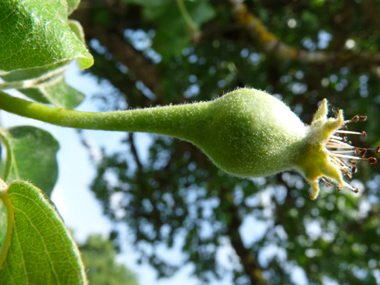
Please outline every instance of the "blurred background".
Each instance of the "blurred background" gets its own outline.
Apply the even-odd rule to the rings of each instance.
[[[359,172],[353,176],[352,184],[360,189],[360,194],[321,185],[321,196],[315,201],[309,200],[309,184],[296,172],[288,172],[257,179],[242,179],[230,176],[214,166],[204,154],[191,144],[163,136],[143,134],[71,132],[73,139],[89,151],[83,155],[90,158],[91,164],[83,163],[83,172],[93,180],[90,184],[91,193],[102,206],[97,208],[99,220],[90,222],[96,215],[86,209],[84,200],[68,201],[66,210],[56,202],[59,210],[68,213],[76,202],[82,210],[86,225],[97,222],[108,242],[99,236],[92,237],[83,248],[100,248],[114,259],[117,252],[129,260],[126,264],[136,272],[135,278],[126,268],[119,283],[97,283],[102,284],[132,284],[299,284],[380,284],[380,174],[380,164],[358,163]],[[333,108],[344,109],[345,116],[367,115],[368,121],[350,125],[350,129],[368,132],[368,138],[351,137],[354,144],[361,147],[374,147],[380,144],[380,2],[376,0],[251,0],[242,2],[235,0],[218,1],[210,0],[83,0],[71,17],[83,25],[88,46],[95,59],[95,65],[78,77],[74,66],[68,76],[76,75],[75,86],[93,97],[79,108],[93,111],[116,110],[210,100],[239,87],[251,87],[264,90],[283,100],[308,124],[322,99],[327,98]],[[63,189],[54,189],[53,200],[62,201]],[[87,188],[86,183],[75,187]]]

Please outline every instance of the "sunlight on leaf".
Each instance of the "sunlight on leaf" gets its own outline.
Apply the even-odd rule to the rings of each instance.
[[[0,73],[7,73],[11,71],[29,68],[46,66],[70,60],[77,59],[81,69],[90,67],[93,63],[93,58],[87,50],[85,46],[70,28],[67,19],[67,13],[76,5],[75,1],[71,1],[68,9],[66,1],[44,0],[40,0],[24,1],[18,0],[16,1],[0,1],[0,22],[5,23],[1,25],[0,41],[2,44],[2,51],[0,54]]]
[[[56,154],[59,148],[59,144],[49,132],[35,127],[27,126],[19,126],[7,129],[5,133],[10,143],[11,151],[13,155],[13,159],[10,174],[6,182],[8,183],[16,179],[24,179],[29,181],[44,190],[45,193],[50,196],[56,182],[58,175],[58,167],[56,159]]]
[[[61,218],[54,208],[43,195],[42,191],[31,184],[23,181],[16,181],[9,185],[8,195],[13,205],[15,217],[11,242],[7,257],[0,272],[0,276],[1,284],[12,284],[16,285],[27,284],[87,284],[84,269],[77,247]]]
[[[64,78],[64,74],[72,60],[69,60],[64,62],[43,67],[32,68],[19,70],[14,71],[2,76],[3,80],[10,83],[34,80],[45,79],[40,81],[39,83],[33,86],[27,86],[27,88],[17,87],[19,91],[33,100],[43,103],[50,103],[57,107],[71,109],[76,107],[84,100],[85,95],[67,84]],[[83,30],[79,22],[75,21],[69,21],[69,27],[82,42],[85,43]]]

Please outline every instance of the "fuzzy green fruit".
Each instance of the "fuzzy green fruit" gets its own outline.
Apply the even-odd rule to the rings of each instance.
[[[297,116],[283,102],[264,92],[254,89],[242,88],[229,93],[213,101],[188,104],[113,112],[94,113],[55,108],[14,98],[0,91],[0,108],[10,112],[61,126],[76,128],[134,132],[147,132],[167,135],[188,141],[196,145],[219,167],[230,174],[241,177],[256,177],[265,176],[288,170],[297,170],[308,180],[312,188],[311,199],[315,199],[319,192],[319,180],[321,179],[328,185],[336,185],[340,191],[344,186],[355,192],[359,191],[343,181],[343,176],[351,177],[356,171],[356,166],[350,162],[354,159],[365,159],[375,164],[376,158],[364,158],[365,150],[351,146],[347,139],[346,134],[363,134],[346,130],[346,123],[365,119],[356,115],[353,120],[344,121],[342,109],[336,118],[327,118],[327,100],[323,100],[310,126],[304,125]]]
[[[343,141],[347,133],[362,134],[343,130],[339,130],[351,121],[344,121],[342,109],[336,118],[328,118],[327,100],[323,100],[321,105],[316,113],[310,126],[304,125],[297,116],[284,103],[272,96],[262,91],[244,88],[233,91],[214,101],[203,103],[197,103],[181,106],[190,109],[196,108],[199,112],[193,112],[194,117],[187,122],[197,122],[197,131],[189,131],[184,127],[182,135],[173,135],[191,142],[200,147],[209,158],[219,167],[230,174],[241,177],[257,177],[266,176],[288,170],[295,170],[301,173],[308,181],[312,188],[311,200],[316,199],[319,193],[319,180],[322,179],[328,186],[336,185],[340,191],[345,186],[357,193],[358,189],[354,188],[343,180],[344,175],[351,177],[356,170],[355,166],[350,164],[346,159],[365,159],[353,156],[358,149]],[[202,124],[194,118],[199,116],[203,119]],[[376,162],[375,158],[368,159],[372,163]]]
[[[283,102],[264,92],[253,89],[238,89],[214,101],[208,102],[208,107],[205,111],[208,120],[203,127],[199,138],[194,138],[192,142],[199,146],[217,166],[231,174],[242,177],[258,177],[270,175],[282,171],[295,168],[301,157],[305,147],[304,139],[308,130],[299,119]]]

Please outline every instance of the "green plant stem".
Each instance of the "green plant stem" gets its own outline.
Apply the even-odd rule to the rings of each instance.
[[[13,160],[14,155],[13,154],[11,144],[8,137],[7,136],[4,131],[0,127],[0,140],[5,144],[7,152],[6,160],[4,169],[4,173],[3,177],[4,181],[6,181],[10,172],[12,166]]]
[[[8,195],[8,187],[0,178],[0,199],[3,203],[6,208],[7,212],[7,225],[6,234],[3,246],[2,246],[0,254],[0,269],[1,269],[6,259],[8,250],[10,246],[13,228],[14,220],[14,211],[13,206],[10,199]]]
[[[0,109],[22,116],[42,121],[59,126],[73,128],[115,131],[132,132],[146,132],[166,135],[175,137],[196,143],[208,134],[205,127],[210,119],[210,113],[206,110],[211,106],[209,102],[204,102],[192,104],[131,110],[111,112],[87,112],[51,107],[17,98],[0,91]]]
[[[176,0],[178,6],[180,10],[182,16],[186,24],[186,25],[190,32],[197,32],[198,30],[198,28],[196,24],[192,19],[187,11],[187,10],[183,2],[183,0]]]

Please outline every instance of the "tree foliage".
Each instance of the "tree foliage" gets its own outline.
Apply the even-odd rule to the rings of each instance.
[[[135,275],[123,265],[116,262],[116,251],[112,242],[112,241],[104,239],[101,235],[92,235],[87,238],[86,242],[79,246],[82,255],[82,259],[86,267],[86,271],[89,283],[96,285],[137,285],[138,283]]]
[[[212,99],[238,87],[252,87],[265,90],[281,98],[295,110],[306,124],[310,122],[319,102],[326,97],[333,107],[344,109],[346,118],[367,114],[369,121],[351,126],[353,130],[367,130],[368,139],[352,138],[358,146],[374,146],[380,143],[379,120],[380,89],[379,46],[379,26],[380,4],[372,0],[350,1],[317,0],[307,1],[218,1],[210,0],[184,1],[189,22],[174,0],[143,1],[133,0],[94,1],[84,1],[71,16],[83,25],[88,45],[95,59],[95,64],[89,71],[101,80],[106,80],[119,91],[112,96],[104,96],[109,108],[118,109],[123,105],[132,108]],[[104,212],[114,220],[126,223],[132,230],[136,247],[141,253],[141,261],[153,265],[161,277],[170,276],[182,265],[190,263],[194,265],[194,274],[205,283],[214,277],[221,278],[228,272],[232,272],[236,284],[292,284],[291,273],[296,266],[303,269],[310,284],[320,284],[327,278],[342,284],[375,284],[375,277],[379,275],[379,165],[370,166],[367,162],[358,163],[359,173],[354,175],[354,183],[360,186],[360,195],[351,194],[348,189],[338,192],[335,188],[323,187],[321,197],[313,203],[308,197],[309,187],[297,173],[284,173],[261,179],[242,179],[230,176],[217,169],[197,148],[188,143],[153,134],[147,162],[141,159],[136,147],[139,142],[129,133],[123,142],[133,155],[131,160],[124,151],[105,156],[97,166],[98,174],[91,187],[104,208]],[[156,251],[159,245],[173,246],[177,238],[182,241],[183,264],[174,264]],[[227,242],[238,256],[239,263],[226,270],[218,260],[218,252]],[[248,236],[242,232],[251,219],[267,225],[264,233],[253,227]],[[114,194],[123,196],[117,209],[110,204]],[[269,248],[275,248],[278,254],[267,256]],[[111,174],[117,182],[108,180]]]

